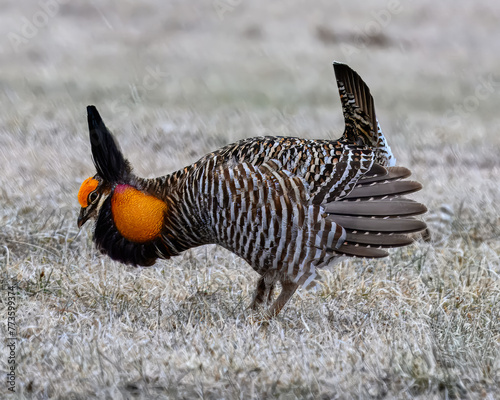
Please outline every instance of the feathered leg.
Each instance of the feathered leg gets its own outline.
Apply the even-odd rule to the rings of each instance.
[[[274,317],[279,314],[279,313],[295,292],[298,288],[298,284],[290,281],[282,281],[282,290],[279,296],[266,313],[264,318],[265,320],[270,319]]]
[[[266,282],[266,276],[264,275],[258,280],[253,300],[249,309],[256,310],[264,303],[268,304],[272,298],[275,286],[274,282]]]

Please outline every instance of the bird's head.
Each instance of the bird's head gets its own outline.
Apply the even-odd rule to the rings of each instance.
[[[156,251],[161,245],[161,238],[167,207],[166,203],[153,195],[148,193],[137,185],[137,178],[133,175],[131,167],[119,149],[112,135],[103,122],[95,106],[88,106],[87,110],[92,156],[97,173],[83,182],[78,193],[78,200],[81,206],[78,222],[80,228],[91,218],[96,219],[94,235],[94,240],[101,251],[116,260],[126,263],[137,265],[152,265],[158,256]]]
[[[100,209],[105,199],[110,192],[109,187],[104,187],[106,186],[103,180],[97,174],[92,177],[87,178],[82,184],[78,193],[78,200],[81,208],[77,223],[80,229],[89,219],[97,217],[99,209]]]

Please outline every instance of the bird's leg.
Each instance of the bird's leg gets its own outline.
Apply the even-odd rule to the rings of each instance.
[[[278,315],[279,313],[295,292],[299,285],[290,281],[282,281],[282,290],[279,296],[266,313],[265,319],[270,319]]]
[[[273,283],[270,284],[268,294],[266,301],[266,304],[269,304],[271,301],[273,296],[275,285],[274,281]]]
[[[266,292],[268,289],[265,280],[265,276],[262,276],[257,283],[254,298],[250,306],[251,310],[257,310],[258,307],[263,303],[265,298],[266,298]]]

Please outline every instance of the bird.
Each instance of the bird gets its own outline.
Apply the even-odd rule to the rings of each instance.
[[[211,152],[192,164],[167,175],[148,179],[136,176],[94,105],[88,106],[87,112],[92,158],[97,173],[83,182],[77,195],[81,208],[77,222],[80,229],[89,219],[95,220],[93,240],[100,252],[119,262],[135,266],[151,266],[159,259],[169,259],[197,246],[216,243],[236,254],[253,268],[259,276],[250,309],[261,313],[263,321],[277,316],[298,288],[311,289],[319,286],[321,279],[320,270],[348,257],[375,259],[388,256],[388,248],[407,246],[414,242],[416,233],[426,229],[425,222],[415,217],[427,212],[426,206],[405,196],[423,188],[420,183],[407,179],[411,173],[409,169],[398,165],[376,118],[373,98],[368,87],[358,74],[345,63],[333,62],[345,123],[343,135],[338,140],[310,139],[282,136],[267,136],[244,139]],[[281,288],[279,296],[273,294],[278,283]]]

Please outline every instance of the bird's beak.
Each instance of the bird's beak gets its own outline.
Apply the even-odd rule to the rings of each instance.
[[[88,207],[86,208],[81,208],[80,214],[79,214],[77,222],[78,228],[81,228],[86,222],[90,217],[91,212],[88,212]]]

